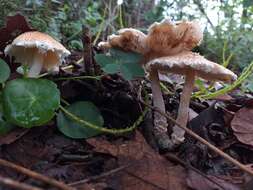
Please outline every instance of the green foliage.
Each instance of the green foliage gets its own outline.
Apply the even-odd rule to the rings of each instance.
[[[3,116],[3,112],[2,99],[2,94],[0,91],[0,135],[2,135],[6,134],[12,130],[14,127],[15,129],[15,127],[6,121],[5,120]]]
[[[0,60],[0,83],[3,83],[9,78],[10,74],[10,69],[8,65],[1,59]]]
[[[110,51],[110,55],[104,54],[97,54],[95,57],[96,62],[100,65],[103,71],[110,74],[119,73],[121,73],[123,77],[127,80],[130,80],[136,77],[143,77],[144,75],[144,71],[140,64],[140,63],[142,56],[139,54],[131,52],[124,52],[117,49],[111,49]]]
[[[60,102],[60,94],[55,83],[44,79],[18,79],[8,82],[3,91],[3,109],[5,118],[11,123],[22,127],[29,128],[35,126],[39,126],[45,124],[53,118],[55,110],[58,109]]]
[[[72,138],[89,138],[97,135],[101,133],[101,131],[91,128],[87,127],[87,125],[82,125],[66,116],[61,110],[57,117],[57,125],[59,130],[65,135]],[[90,123],[99,127],[103,126],[104,122],[103,118],[96,106],[91,102],[75,102],[75,103],[67,107],[66,109],[73,114],[82,119]]]

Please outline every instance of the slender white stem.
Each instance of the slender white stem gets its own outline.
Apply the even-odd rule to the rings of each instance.
[[[185,78],[185,82],[182,93],[180,99],[180,103],[178,111],[178,115],[176,121],[182,126],[186,127],[188,120],[188,111],[190,102],[191,94],[193,90],[194,86],[195,73],[193,71],[192,73],[188,73]],[[174,126],[173,129],[172,137],[172,141],[176,146],[184,141],[184,138],[185,130],[176,126]]]
[[[28,77],[33,78],[34,78],[38,77],[43,67],[43,63],[44,57],[43,59],[43,54],[39,53],[35,53],[37,54],[34,54],[33,61],[33,63],[31,63],[31,66],[29,70]]]
[[[168,148],[169,145],[170,147],[171,142],[169,137],[167,134],[167,127],[168,123],[167,122],[167,118],[157,112],[154,112],[154,135],[159,147],[162,148]],[[166,113],[165,106],[161,90],[159,81],[158,72],[157,70],[153,70],[148,74],[150,74],[149,79],[150,77],[152,91],[153,101],[153,105],[161,111]]]

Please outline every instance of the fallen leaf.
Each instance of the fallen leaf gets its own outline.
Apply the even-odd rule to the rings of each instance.
[[[231,122],[231,126],[233,130],[234,134],[240,142],[253,146],[253,108],[248,107],[244,107],[240,109],[240,110],[236,112],[234,117],[232,121]]]
[[[152,149],[146,142],[142,135],[138,132],[136,132],[135,138],[125,142],[110,142],[106,140],[96,137],[98,138],[87,139],[88,143],[95,147],[95,151],[110,154],[118,158],[119,165],[131,165],[128,168],[116,175],[107,180],[108,184],[116,185],[110,187],[112,188],[128,190],[138,190],[143,189],[147,190],[168,189],[187,190],[185,182],[185,172],[183,168],[179,166],[176,166],[171,163]],[[117,183],[115,184],[115,180]]]
[[[235,185],[228,182],[215,176],[207,175],[208,179],[204,177],[196,172],[192,170],[191,169],[188,173],[187,180],[187,185],[191,188],[195,190],[240,190],[240,188]],[[217,183],[215,185],[214,181],[215,182]],[[213,180],[214,182],[212,182]],[[209,180],[210,179],[212,180]],[[217,185],[218,184],[220,185]]]

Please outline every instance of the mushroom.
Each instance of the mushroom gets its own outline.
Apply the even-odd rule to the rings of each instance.
[[[180,102],[178,111],[178,115],[176,120],[179,125],[186,127],[188,119],[188,110],[191,96],[194,86],[194,81],[197,76],[207,80],[214,81],[219,81],[230,82],[236,80],[237,76],[233,72],[218,64],[213,62],[206,59],[202,56],[197,53],[194,53],[190,51],[184,51],[175,55],[158,58],[152,60],[145,65],[146,69],[150,74],[150,78],[154,84],[156,80],[156,88],[154,87],[153,95],[155,96],[157,93],[157,102],[155,106],[160,108],[161,111],[165,112],[164,107],[160,105],[163,104],[162,98],[160,92],[158,88],[158,78],[152,73],[157,73],[159,72],[163,74],[170,72],[176,74],[185,75],[185,82],[182,93],[180,98]],[[184,141],[184,137],[185,131],[177,126],[173,126],[173,132],[171,137],[172,147],[178,145]]]
[[[142,32],[138,30],[131,28],[125,28],[118,31],[118,35],[113,34],[109,36],[108,37],[107,42],[101,42],[97,45],[101,48],[104,49],[115,48],[119,48],[125,51],[132,51],[137,53],[144,54],[147,52],[147,47],[145,39],[146,39],[146,35]]]
[[[58,42],[50,36],[46,34],[35,31],[27,32],[20,35],[13,40],[12,44],[8,45],[5,49],[5,54],[16,57],[16,62],[20,62],[22,65],[26,65],[30,67],[29,74],[28,72],[28,77],[37,77],[40,73],[42,69],[49,71],[59,71],[59,66],[63,61],[66,56],[70,55],[70,53],[62,44]]]
[[[161,23],[156,22],[150,26],[148,30],[148,34],[146,35],[139,31],[131,28],[121,29],[118,33],[120,35],[113,35],[109,36],[107,42],[100,42],[99,46],[104,49],[108,49],[113,47],[118,48],[127,51],[133,51],[144,55],[144,58],[142,62],[144,66],[151,60],[161,57],[173,55],[177,54],[183,51],[190,51],[194,47],[200,43],[203,37],[203,34],[197,22],[195,21],[192,22],[182,21],[175,23],[172,22],[168,19],[164,19]],[[167,119],[163,116],[156,112],[154,114],[154,136],[156,140],[159,147],[163,149],[168,148],[172,146],[171,141],[167,133]],[[153,69],[149,73],[149,78],[151,82],[152,93],[153,97],[153,105],[158,108],[165,113],[165,106],[160,87],[159,80],[159,74],[157,70]]]

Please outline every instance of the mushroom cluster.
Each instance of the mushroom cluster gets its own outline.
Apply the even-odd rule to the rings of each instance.
[[[208,60],[197,53],[193,53],[191,50],[198,45],[199,45],[203,37],[203,33],[199,25],[196,21],[191,22],[185,21],[174,23],[167,19],[166,19],[159,23],[155,23],[150,26],[147,35],[135,29],[129,28],[120,30],[118,35],[113,35],[109,36],[107,42],[101,42],[99,46],[105,49],[114,47],[115,48],[119,48],[125,51],[133,51],[142,54],[144,57],[143,66],[148,73],[151,84],[153,99],[153,106],[159,108],[161,112],[166,112],[163,98],[159,82],[159,73],[163,74],[172,73],[183,75],[185,78],[185,84],[181,95],[177,118],[177,123],[184,127],[187,125],[188,117],[188,111],[191,94],[193,90],[195,77],[200,77],[207,80],[230,82],[236,80],[237,76],[233,72],[218,64]],[[154,113],[154,135],[159,147],[171,149],[180,144],[184,141],[184,130],[176,126],[173,127],[173,132],[170,139],[167,133],[167,119],[158,113]]]
[[[46,34],[35,31],[31,32],[26,32],[20,35],[13,40],[12,44],[8,45],[5,49],[5,54],[11,56],[15,57],[15,61],[21,63],[22,65],[26,65],[30,67],[29,74],[28,72],[28,77],[37,77],[40,73],[42,69],[49,71],[59,71],[59,66],[63,61],[66,56],[70,55],[70,52],[61,44],[50,36]]]

